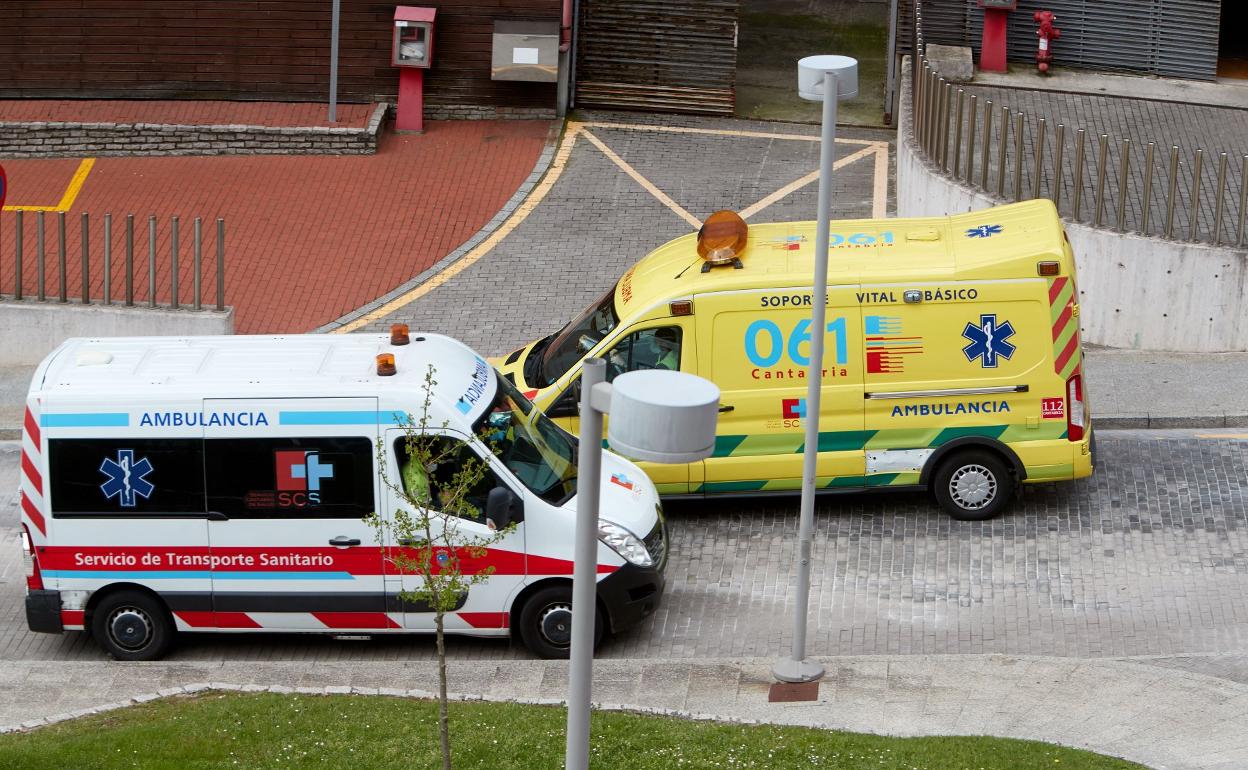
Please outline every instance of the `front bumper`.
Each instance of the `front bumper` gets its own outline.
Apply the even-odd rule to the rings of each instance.
[[[60,592],[55,590],[31,589],[26,596],[26,614],[28,626],[32,632],[63,634],[64,629],[62,621]]]
[[[608,617],[611,633],[617,633],[639,623],[658,608],[665,585],[665,580],[661,567],[641,567],[631,564],[625,565],[599,581],[596,589]]]

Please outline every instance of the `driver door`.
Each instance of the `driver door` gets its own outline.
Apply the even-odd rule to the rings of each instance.
[[[405,430],[395,429],[385,432],[387,480],[383,493],[388,521],[388,553],[400,548],[411,559],[427,541],[418,526],[413,539],[402,542],[394,529],[401,508],[415,519],[421,518],[410,498],[429,501],[429,523],[437,554],[442,543],[458,543],[461,575],[470,576],[492,568],[492,573],[462,593],[455,609],[447,613],[446,626],[452,630],[478,630],[484,634],[505,633],[509,625],[507,601],[525,580],[525,528],[522,520],[498,542],[489,545],[485,554],[476,558],[463,549],[496,536],[484,518],[489,491],[500,486],[510,491],[518,502],[523,500],[523,492],[502,479],[508,476],[493,456],[482,456],[478,442],[468,442],[465,436],[452,432],[429,432],[421,435],[431,440],[433,460],[429,468],[414,468],[408,450],[408,436]],[[411,570],[399,571],[391,560],[387,565],[387,602],[394,617],[402,614],[404,628],[423,631],[435,630],[435,614],[431,605],[409,595],[425,586],[426,577]],[[444,508],[456,488],[463,488],[463,500],[476,515],[455,515]],[[484,473],[468,486],[459,475],[472,463],[485,463]],[[413,485],[427,484],[427,491],[413,490]],[[517,503],[512,510],[522,511],[522,503]]]
[[[636,330],[616,340],[606,352],[599,354],[607,361],[606,378],[609,383],[617,376],[626,372],[648,369],[667,369],[696,373],[697,367],[694,345],[685,343],[691,336],[685,326],[670,319],[663,319],[653,325]],[[574,435],[579,435],[580,376],[578,372],[567,388],[552,404],[546,413],[559,425]],[[676,465],[641,463],[642,468],[656,485],[661,494],[684,494],[689,492],[690,466],[686,464]],[[609,418],[607,414],[604,418],[604,437]]]

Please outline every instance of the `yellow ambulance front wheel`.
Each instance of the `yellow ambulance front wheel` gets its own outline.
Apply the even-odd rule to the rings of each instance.
[[[990,519],[1001,513],[1010,503],[1017,488],[1017,482],[1006,461],[996,453],[981,449],[959,450],[942,462],[933,477],[933,492],[940,506],[954,519],[975,521]]]

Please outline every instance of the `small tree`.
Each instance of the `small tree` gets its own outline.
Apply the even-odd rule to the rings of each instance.
[[[425,395],[418,418],[409,413],[401,421],[403,443],[407,456],[398,480],[391,478],[386,466],[386,444],[383,438],[378,441],[378,465],[383,483],[400,502],[388,517],[375,513],[366,519],[373,528],[386,559],[399,574],[420,576],[415,586],[400,593],[402,601],[426,605],[434,612],[439,680],[439,733],[443,770],[451,770],[444,621],[447,613],[456,610],[462,595],[491,576],[494,567],[477,567],[491,546],[507,536],[514,524],[485,536],[465,531],[454,523],[461,518],[477,519],[484,514],[468,501],[469,494],[485,479],[489,467],[484,460],[462,457],[454,445],[427,431],[446,427],[446,422],[431,427],[430,416],[435,370],[431,364],[425,376]],[[448,463],[457,464],[449,478],[445,473],[434,488],[434,470]]]

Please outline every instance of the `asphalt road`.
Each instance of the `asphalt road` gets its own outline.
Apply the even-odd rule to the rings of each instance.
[[[822,499],[817,508],[809,653],[813,655],[956,653],[1001,653],[1092,658],[1149,655],[1242,658],[1248,637],[1248,439],[1207,437],[1219,431],[1102,431],[1097,474],[1081,482],[1028,487],[1010,513],[987,523],[956,522],[940,513],[926,495],[853,495]],[[672,545],[667,590],[660,610],[642,625],[603,644],[599,657],[687,659],[773,656],[789,649],[797,499],[731,499],[669,505]],[[431,638],[407,637],[352,641],[285,635],[184,635],[170,661],[323,661],[428,659],[434,655]],[[43,635],[26,631],[16,506],[9,491],[0,512],[0,660],[101,660],[104,656],[83,634]],[[529,653],[504,641],[457,638],[450,644],[450,656],[459,660],[525,658]],[[0,489],[14,490],[18,471],[16,443],[0,444]]]

